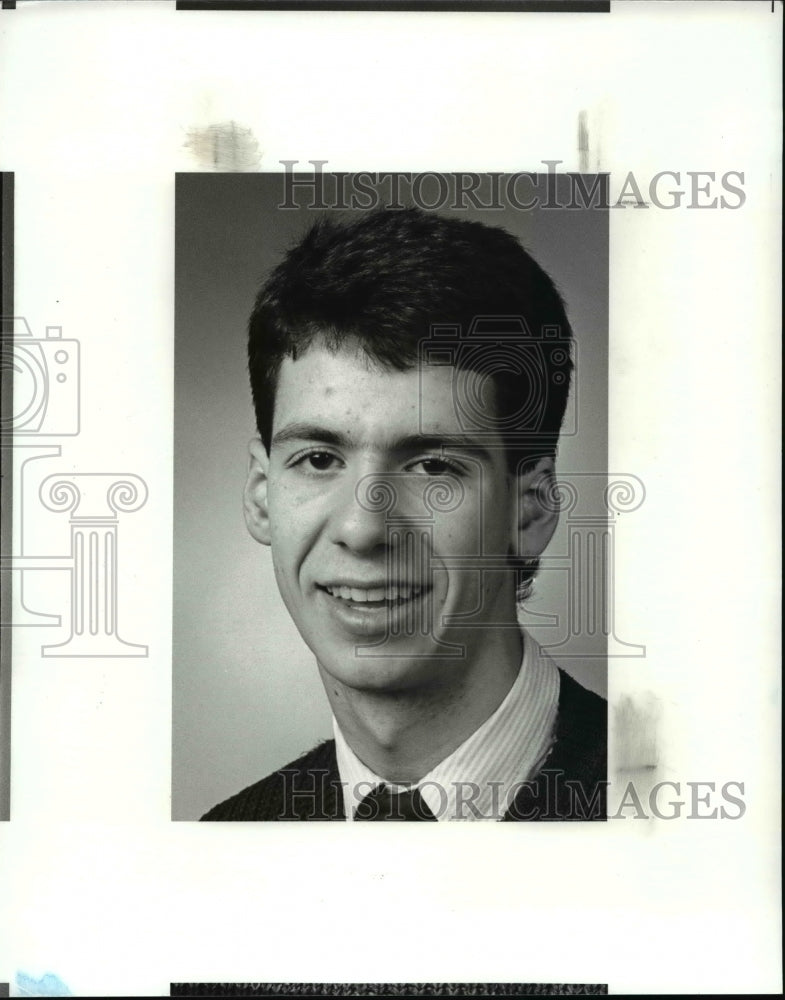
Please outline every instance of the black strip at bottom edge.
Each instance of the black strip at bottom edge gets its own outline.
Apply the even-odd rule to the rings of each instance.
[[[171,983],[170,997],[243,997],[248,996],[289,997],[404,996],[422,997],[441,996],[497,997],[608,995],[608,984],[480,983],[390,983],[386,984],[340,983]]]

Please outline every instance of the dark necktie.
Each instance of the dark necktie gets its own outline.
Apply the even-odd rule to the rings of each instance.
[[[362,800],[356,810],[354,820],[379,821],[385,820],[400,821],[435,821],[436,818],[424,800],[418,788],[401,792],[392,792],[386,785],[380,785]]]

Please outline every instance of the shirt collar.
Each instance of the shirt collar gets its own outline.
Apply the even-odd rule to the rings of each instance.
[[[559,696],[559,673],[554,662],[523,629],[523,655],[520,670],[508,694],[492,715],[464,742],[417,783],[423,798],[438,820],[500,820],[507,811],[521,783],[535,775],[550,750]],[[337,722],[333,717],[338,768],[343,789],[345,816],[351,822],[359,802],[375,787],[384,783],[394,791],[408,787],[387,782],[364,764],[347,743]]]

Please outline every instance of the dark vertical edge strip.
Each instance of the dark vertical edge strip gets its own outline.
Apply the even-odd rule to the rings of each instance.
[[[0,626],[0,821],[10,820],[11,693],[12,629],[10,624],[12,607],[11,594],[12,580],[9,572],[0,575],[0,623],[6,623],[4,627]],[[0,173],[0,350],[6,359],[12,350],[13,318],[14,178],[12,173]],[[13,482],[12,477],[12,441],[0,435],[0,554],[11,555]],[[0,368],[0,375],[2,379],[1,412],[2,428],[10,427],[13,410],[13,368],[4,362]]]
[[[178,709],[176,679],[176,650],[178,638],[177,593],[178,569],[178,532],[175,527],[177,521],[178,479],[178,399],[177,395],[178,327],[180,303],[179,290],[181,256],[179,240],[182,236],[180,225],[183,196],[184,172],[175,171],[174,208],[171,222],[173,234],[173,288],[172,319],[173,341],[172,356],[173,360],[172,375],[172,492],[171,496],[173,524],[171,541],[172,563],[171,590],[172,623],[170,687],[171,714],[170,719],[170,796],[169,819],[171,823],[175,821],[176,722]]]

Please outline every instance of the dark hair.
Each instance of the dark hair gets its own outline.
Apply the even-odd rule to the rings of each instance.
[[[416,366],[434,325],[460,327],[462,337],[474,329],[476,335],[458,344],[456,367],[492,375],[495,388],[495,423],[507,446],[507,456],[512,470],[545,455],[554,456],[568,396],[571,372],[571,331],[562,300],[551,279],[512,235],[500,228],[411,208],[373,211],[349,222],[317,221],[276,267],[259,293],[249,323],[249,371],[258,431],[269,452],[277,377],[283,358],[300,356],[318,336],[333,350],[355,338],[375,362],[402,371]],[[498,357],[500,337],[510,357]],[[475,413],[484,401],[474,399]],[[455,335],[444,344],[456,344]]]

